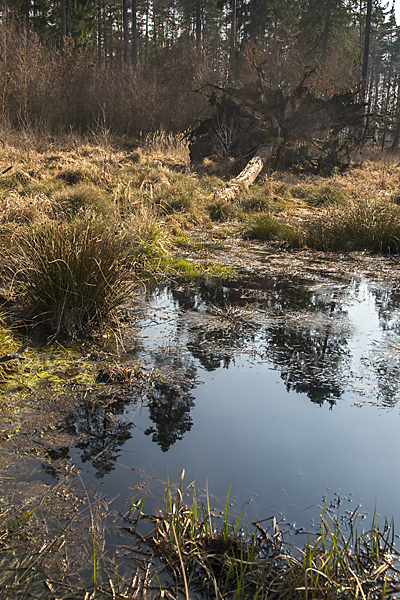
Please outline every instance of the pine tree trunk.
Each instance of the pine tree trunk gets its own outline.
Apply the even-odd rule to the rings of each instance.
[[[196,0],[196,50],[200,50],[202,44],[201,27],[201,0]]]
[[[136,0],[132,0],[132,64],[134,69],[138,68],[137,67],[138,61],[138,43],[137,20],[137,5]]]
[[[101,66],[102,58],[102,42],[101,21],[102,20],[101,13],[101,0],[97,0],[97,46],[98,62],[99,66]]]
[[[66,0],[61,0],[61,47],[64,48],[66,36]]]
[[[125,66],[128,62],[128,45],[129,41],[128,28],[127,2],[127,1],[128,0],[124,0],[122,1],[123,23],[123,59]]]
[[[400,78],[399,76],[397,86],[397,98],[396,102],[395,121],[395,128],[392,134],[392,149],[398,148],[400,135]]]
[[[104,42],[104,58],[105,66],[107,66],[108,50],[108,44],[107,27],[106,8],[105,4],[105,0],[103,0],[102,5],[103,3],[103,22]]]
[[[326,8],[325,29],[324,27],[323,45],[321,59],[322,64],[325,64],[327,58],[328,48],[328,44],[330,32],[331,16],[331,0],[327,0]]]
[[[237,19],[236,14],[237,5],[236,0],[232,0],[232,9],[231,32],[231,37],[230,60],[230,78],[233,80],[235,76],[235,65],[236,43],[236,23]]]
[[[369,58],[370,34],[371,25],[372,9],[372,0],[367,0],[367,7],[366,20],[364,42],[364,49],[362,69],[361,80],[362,90],[362,94],[364,100],[367,86],[368,64]]]

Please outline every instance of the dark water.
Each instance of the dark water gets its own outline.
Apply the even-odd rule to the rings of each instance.
[[[139,325],[128,341],[129,351],[120,358],[127,364],[143,364],[156,384],[147,394],[131,392],[131,397],[117,398],[107,409],[94,411],[85,403],[67,419],[70,431],[86,435],[67,453],[81,469],[85,484],[102,490],[110,497],[118,496],[114,506],[119,509],[132,494],[129,488],[140,482],[150,485],[149,504],[154,510],[160,502],[165,480],[185,468],[185,483],[195,481],[200,490],[207,485],[212,495],[223,503],[232,480],[232,515],[245,503],[243,516],[246,522],[274,515],[291,522],[293,531],[306,526],[312,530],[321,510],[316,506],[326,500],[345,516],[359,505],[369,524],[376,504],[379,513],[400,523],[400,340],[399,319],[400,287],[395,276],[374,278],[361,273],[342,273],[338,266],[336,276],[306,277],[289,274],[251,274],[225,285],[208,282],[161,287],[141,300]]]

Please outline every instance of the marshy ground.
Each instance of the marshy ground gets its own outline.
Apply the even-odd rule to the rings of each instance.
[[[175,597],[205,580],[205,595],[296,597],[318,592],[322,597],[380,597],[398,592],[393,562],[395,554],[389,526],[380,531],[376,523],[367,537],[350,542],[358,548],[351,563],[349,539],[322,510],[324,535],[291,562],[274,523],[270,532],[257,523],[255,537],[245,541],[235,526],[229,527],[223,500],[220,532],[213,532],[209,495],[193,498],[193,487],[186,491],[191,499],[185,500],[181,481],[174,491],[161,480],[154,484],[161,499],[167,487],[166,505],[157,521],[153,515],[139,528],[146,479],[132,491],[132,503],[123,514],[113,514],[109,497],[90,493],[67,452],[77,442],[101,473],[116,456],[108,451],[128,438],[129,424],[120,419],[128,402],[137,410],[162,390],[184,397],[188,407],[195,374],[171,365],[172,346],[162,348],[165,369],[154,370],[139,362],[126,364],[123,358],[138,336],[142,305],[151,286],[167,284],[193,305],[200,296],[193,286],[206,281],[203,301],[219,293],[228,294],[225,303],[213,305],[210,319],[201,326],[198,313],[193,331],[202,333],[190,340],[199,358],[205,343],[214,351],[213,361],[231,357],[246,340],[246,335],[232,344],[231,331],[264,326],[269,314],[255,303],[254,280],[261,276],[273,282],[296,280],[323,286],[329,281],[347,285],[349,272],[374,282],[379,291],[399,289],[400,173],[398,156],[371,152],[355,157],[353,169],[328,179],[278,171],[265,173],[256,186],[240,194],[235,204],[215,200],[215,191],[223,187],[229,165],[207,164],[196,170],[189,163],[186,140],[158,134],[131,145],[107,137],[51,139],[8,133],[0,160],[0,285],[1,301],[0,356],[16,350],[27,338],[31,341],[21,360],[0,364],[0,474],[2,481],[0,504],[0,538],[1,582],[9,597],[90,598],[137,597],[147,589],[155,595]],[[96,422],[107,434],[98,440],[79,431],[72,416],[79,413],[80,422]],[[155,564],[160,571],[169,563],[178,586],[168,587],[160,572],[160,584],[153,573],[153,553],[167,561]],[[288,302],[290,289],[273,284],[277,302]],[[240,292],[246,303],[236,306],[231,299]],[[117,537],[123,526],[126,535],[122,543]],[[298,311],[293,331],[304,317]]]

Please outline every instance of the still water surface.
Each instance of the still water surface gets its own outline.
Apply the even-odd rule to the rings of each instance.
[[[325,498],[345,515],[359,504],[369,524],[376,504],[379,513],[400,523],[400,345],[398,284],[357,275],[330,278],[273,277],[256,275],[224,285],[208,282],[161,287],[142,299],[139,324],[130,341],[131,347],[123,358],[126,364],[142,364],[158,383],[149,396],[116,402],[110,409],[118,420],[113,429],[103,414],[90,415],[85,407],[69,416],[69,430],[87,435],[70,451],[87,484],[117,498],[114,506],[119,509],[132,494],[129,488],[142,481],[155,490],[148,500],[156,510],[168,472],[170,480],[183,468],[187,485],[194,480],[200,490],[207,485],[213,496],[223,502],[232,480],[232,515],[245,503],[243,518],[246,522],[274,515],[291,524],[292,532],[304,527],[313,528]],[[120,436],[107,448],[118,430]]]

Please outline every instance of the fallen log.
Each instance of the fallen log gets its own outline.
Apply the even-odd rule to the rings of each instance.
[[[270,144],[261,145],[257,150],[252,159],[247,163],[246,167],[221,190],[218,190],[215,194],[215,199],[229,201],[233,201],[240,191],[244,189],[248,189],[254,182],[271,156],[274,144],[270,143]]]

